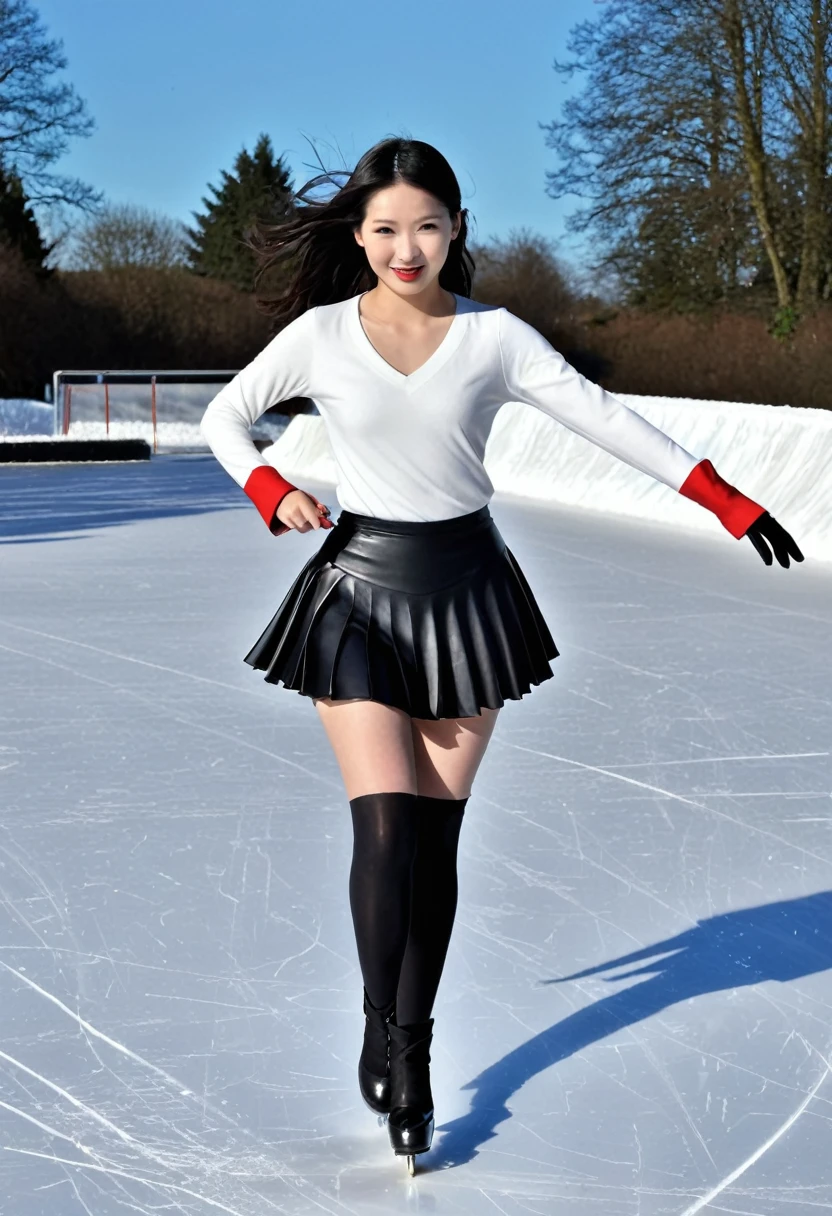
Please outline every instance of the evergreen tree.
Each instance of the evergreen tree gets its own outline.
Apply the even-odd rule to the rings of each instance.
[[[190,244],[187,252],[190,268],[198,274],[230,282],[243,291],[253,291],[256,258],[242,241],[254,222],[275,223],[286,217],[291,207],[291,186],[288,168],[281,157],[275,158],[269,135],[261,134],[252,155],[243,149],[235,160],[233,174],[222,169],[222,185],[218,188],[208,184],[214,199],[203,198],[205,213],[193,212],[197,227],[186,229]]]
[[[52,273],[45,265],[46,259],[54,247],[43,243],[38,224],[24,192],[22,181],[13,171],[5,171],[0,164],[0,241],[18,249],[25,262],[41,277],[46,277]]]

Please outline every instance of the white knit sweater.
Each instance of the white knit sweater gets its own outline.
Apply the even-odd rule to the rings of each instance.
[[[482,460],[496,412],[509,400],[529,403],[622,460],[713,511],[732,534],[739,537],[764,510],[722,480],[709,461],[693,455],[609,393],[577,372],[539,332],[504,308],[489,306],[456,294],[457,312],[443,341],[431,357],[409,376],[397,371],[376,351],[364,330],[358,310],[360,296],[307,310],[287,326],[211,400],[200,423],[201,431],[222,466],[253,501],[275,535],[288,530],[274,515],[281,498],[295,486],[264,460],[251,439],[250,428],[271,404],[297,396],[314,399],[326,426],[338,472],[337,499],[343,510],[393,520],[434,521],[474,512],[489,501],[495,491]]]

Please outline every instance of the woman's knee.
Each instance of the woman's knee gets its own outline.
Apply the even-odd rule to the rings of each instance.
[[[362,874],[366,876],[367,871],[397,873],[410,870],[416,854],[418,839],[417,795],[408,793],[385,791],[356,796],[350,799],[354,838],[354,865],[357,861]]]

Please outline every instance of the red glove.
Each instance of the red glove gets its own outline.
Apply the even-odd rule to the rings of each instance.
[[[788,569],[790,556],[797,561],[804,561],[803,556],[794,540],[768,512],[765,508],[754,502],[721,478],[710,461],[705,459],[695,466],[678,492],[712,511],[736,539],[747,535],[767,565],[772,565],[772,555],[764,541],[769,542],[779,563]]]
[[[272,465],[258,465],[245,481],[244,491],[254,504],[272,533],[277,536],[291,530],[276,517],[276,510],[283,498],[290,492],[299,488],[287,481]],[[321,526],[329,529],[335,525],[328,518],[329,510],[312,495],[308,495],[314,502],[319,511],[324,517]]]
[[[710,460],[705,459],[697,463],[678,492],[714,513],[726,529],[736,538],[742,537],[754,520],[764,513],[765,508],[751,500],[719,476]]]

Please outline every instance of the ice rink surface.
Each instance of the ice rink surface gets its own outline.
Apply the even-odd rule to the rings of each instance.
[[[264,680],[241,660],[324,534],[271,536],[243,494],[208,454],[157,456],[148,464],[6,467],[0,471],[0,663],[2,670],[0,937],[0,1211],[28,1216],[375,1214],[618,1216],[813,1216],[832,1207],[832,657],[832,567],[818,563],[766,568],[748,541],[736,541],[716,523],[707,535],[494,496],[491,513],[534,589],[559,648],[553,678],[504,708],[472,792],[461,837],[458,917],[436,1006],[432,1074],[438,1129],[412,1180],[356,1089],[362,1030],[361,982],[348,908],[349,810],[337,765],[310,701]],[[339,511],[332,487],[306,486],[333,509]]]

